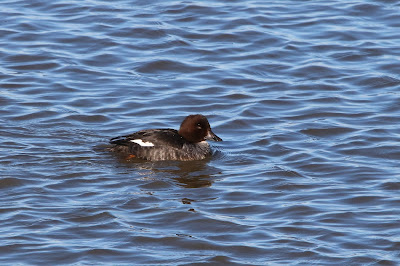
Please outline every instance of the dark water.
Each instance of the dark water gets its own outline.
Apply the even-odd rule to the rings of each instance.
[[[44,264],[113,265],[151,264],[170,265],[204,264],[217,265],[309,264],[324,265],[394,265],[400,262],[400,7],[399,1],[95,1],[1,1],[0,22],[0,192],[0,265]],[[185,115],[200,112],[208,117],[214,130],[225,142],[212,144],[215,154],[210,160],[191,162],[148,162],[122,161],[104,150],[109,138],[147,128],[178,127]]]

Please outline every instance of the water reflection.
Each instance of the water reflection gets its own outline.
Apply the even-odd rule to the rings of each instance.
[[[142,175],[151,176],[156,176],[159,178],[169,178],[174,181],[179,186],[186,188],[193,188],[210,187],[213,183],[215,174],[221,174],[221,170],[211,166],[207,163],[212,159],[208,159],[196,161],[169,161],[151,162],[138,159],[133,159],[127,160],[124,158],[117,157],[119,163],[129,168],[133,168],[146,171],[141,173]]]
[[[173,178],[177,183],[179,185],[186,188],[191,188],[210,187],[214,181],[213,176],[220,171],[214,167],[210,167],[205,160],[193,162],[186,163],[182,162],[178,162],[178,167],[180,169],[175,172],[176,176],[178,176]]]

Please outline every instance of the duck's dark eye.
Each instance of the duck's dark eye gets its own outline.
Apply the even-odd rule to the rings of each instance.
[[[202,127],[200,123],[199,124],[198,122],[197,127],[201,129]]]

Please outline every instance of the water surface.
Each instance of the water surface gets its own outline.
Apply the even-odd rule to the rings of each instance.
[[[400,114],[400,4],[395,1],[185,1],[1,1],[0,54],[0,263],[6,265],[44,264],[111,265],[138,264],[185,265],[192,264],[227,265],[316,264],[321,265],[397,265],[400,260],[400,172],[399,168]],[[184,116],[199,112],[207,116],[214,132],[225,141],[212,144],[214,156],[206,160],[191,162],[150,162],[121,160],[105,150],[109,138],[148,128],[178,128]]]

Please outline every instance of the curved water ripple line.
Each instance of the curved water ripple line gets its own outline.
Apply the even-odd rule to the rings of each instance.
[[[313,2],[280,1],[223,3],[215,1],[197,2],[133,1],[108,2],[43,2],[7,1],[2,4],[0,34],[3,40],[0,50],[0,189],[3,195],[0,203],[1,229],[0,260],[1,264],[100,264],[188,264],[195,263],[251,265],[300,263],[337,264],[396,264],[399,260],[398,222],[399,212],[399,107],[399,5],[392,1],[364,3],[351,1]],[[108,138],[147,128],[178,128],[184,116],[193,113],[206,114],[215,132],[225,140],[220,143],[212,143],[214,157],[198,162],[143,162],[120,160],[105,151]]]

